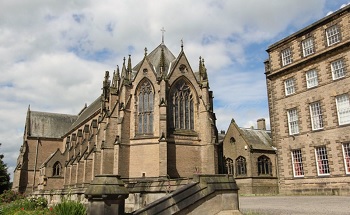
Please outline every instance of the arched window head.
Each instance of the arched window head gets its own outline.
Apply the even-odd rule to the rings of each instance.
[[[270,160],[271,159],[264,155],[263,155],[258,158],[258,175],[272,175],[272,164]]]
[[[233,160],[231,158],[227,158],[225,161],[225,163],[226,171],[224,171],[228,174],[234,174],[234,169]]]
[[[235,143],[236,141],[234,137],[231,137],[230,139],[230,143]]]
[[[143,81],[140,85],[137,91],[137,95],[138,97],[137,102],[138,107],[137,112],[138,119],[137,124],[137,133],[140,134],[152,134],[153,132],[153,114],[154,98],[154,94],[152,86],[150,82],[148,81]]]
[[[60,163],[60,162],[57,161],[53,166],[53,176],[60,176],[62,172],[62,167]]]
[[[178,80],[172,88],[170,96],[171,96],[171,100],[172,104],[171,107],[172,123],[172,127],[176,129],[179,129],[194,130],[194,106],[193,95],[189,86],[184,80]]]
[[[238,176],[242,176],[247,174],[246,163],[246,159],[244,157],[240,156],[236,159],[236,175]]]

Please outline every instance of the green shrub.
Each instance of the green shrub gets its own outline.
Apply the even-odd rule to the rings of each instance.
[[[24,195],[14,191],[10,190],[5,190],[0,196],[0,204],[4,203],[8,203],[19,199],[24,199],[25,197]]]
[[[49,210],[47,208],[47,201],[45,198],[41,197],[35,198],[34,197],[30,198],[18,199],[9,203],[2,204],[0,207],[0,215],[14,214],[18,215],[27,214],[48,214]]]
[[[71,214],[78,215],[85,215],[87,214],[85,206],[82,203],[70,200],[64,199],[62,199],[64,200],[60,203],[54,206],[53,210],[55,214],[64,215],[73,215]]]

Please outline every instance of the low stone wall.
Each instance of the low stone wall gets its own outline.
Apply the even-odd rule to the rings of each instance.
[[[204,214],[242,214],[239,212],[238,193],[238,188],[232,176],[230,175],[195,175],[193,181],[158,200],[132,213],[134,215],[173,214],[199,215]]]
[[[250,177],[248,178],[237,178],[236,181],[237,185],[239,189],[239,194],[242,195],[252,194],[263,195],[274,195],[278,194],[278,182],[277,178],[273,177],[273,178],[269,177],[265,178],[261,177],[252,178]]]
[[[193,179],[162,179],[150,180],[148,179],[129,181],[125,184],[129,192],[129,196],[125,201],[125,214],[131,214],[190,214],[194,215],[201,214],[240,214],[239,210],[238,195],[238,188],[234,179],[231,175],[195,175]],[[50,204],[57,204],[64,198],[79,201],[88,206],[88,201],[84,194],[88,187],[80,187],[78,188],[67,188],[63,190],[41,191],[36,191],[33,195],[46,197]]]

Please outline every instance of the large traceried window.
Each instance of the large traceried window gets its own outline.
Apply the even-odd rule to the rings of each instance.
[[[289,134],[291,135],[298,134],[299,132],[298,121],[298,117],[297,110],[298,109],[294,108],[287,111],[288,118],[288,122]]]
[[[293,171],[294,177],[303,177],[304,175],[304,171],[302,158],[302,154],[300,149],[296,149],[298,150],[293,150],[291,154],[292,154],[292,159]]]
[[[245,175],[247,174],[246,163],[246,159],[244,157],[240,156],[236,159],[236,175],[239,176]]]
[[[350,174],[350,143],[344,143],[342,144],[343,152],[344,162],[346,174]]]
[[[336,104],[337,108],[338,118],[339,125],[349,124],[350,122],[350,106],[349,95],[347,94],[343,94],[336,97]]]
[[[323,128],[323,118],[321,108],[320,102],[315,102],[311,104],[310,105],[310,112],[311,118],[312,130],[318,130]]]
[[[154,98],[154,94],[152,86],[149,81],[145,81],[139,86],[138,93],[138,108],[137,115],[138,119],[137,126],[137,133],[140,134],[152,134],[153,132],[153,114]]]
[[[270,160],[271,159],[264,155],[263,155],[258,158],[258,175],[272,175],[272,164]]]
[[[231,158],[227,158],[225,161],[226,169],[226,173],[229,174],[234,174],[234,167],[233,160]]]
[[[171,110],[173,125],[172,123],[173,128],[178,129],[194,130],[194,106],[193,95],[189,86],[185,81],[181,79],[181,80],[177,81],[172,89],[171,93],[171,97],[172,103]]]
[[[338,26],[336,25],[333,26],[326,29],[326,31],[327,42],[328,46],[330,46],[336,43],[340,42],[340,30]]]
[[[315,150],[316,159],[316,163],[318,175],[329,175],[330,173],[329,165],[328,160],[327,150],[325,146],[321,146],[323,147],[317,147]]]

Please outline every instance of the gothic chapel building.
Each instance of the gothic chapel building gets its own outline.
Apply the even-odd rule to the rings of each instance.
[[[23,141],[14,174],[13,189],[24,193],[41,192],[56,190],[84,190],[94,178],[95,175],[106,174],[120,175],[126,183],[143,179],[156,180],[163,178],[192,178],[194,173],[218,174],[218,142],[215,115],[213,111],[213,96],[209,88],[207,72],[204,64],[204,60],[200,58],[198,72],[194,72],[187,59],[182,46],[179,54],[176,58],[163,42],[148,55],[146,48],[144,58],[132,68],[131,57],[125,59],[121,69],[117,68],[111,76],[107,70],[105,74],[101,96],[89,105],[84,107],[78,115],[73,115],[39,112],[28,109]]]

